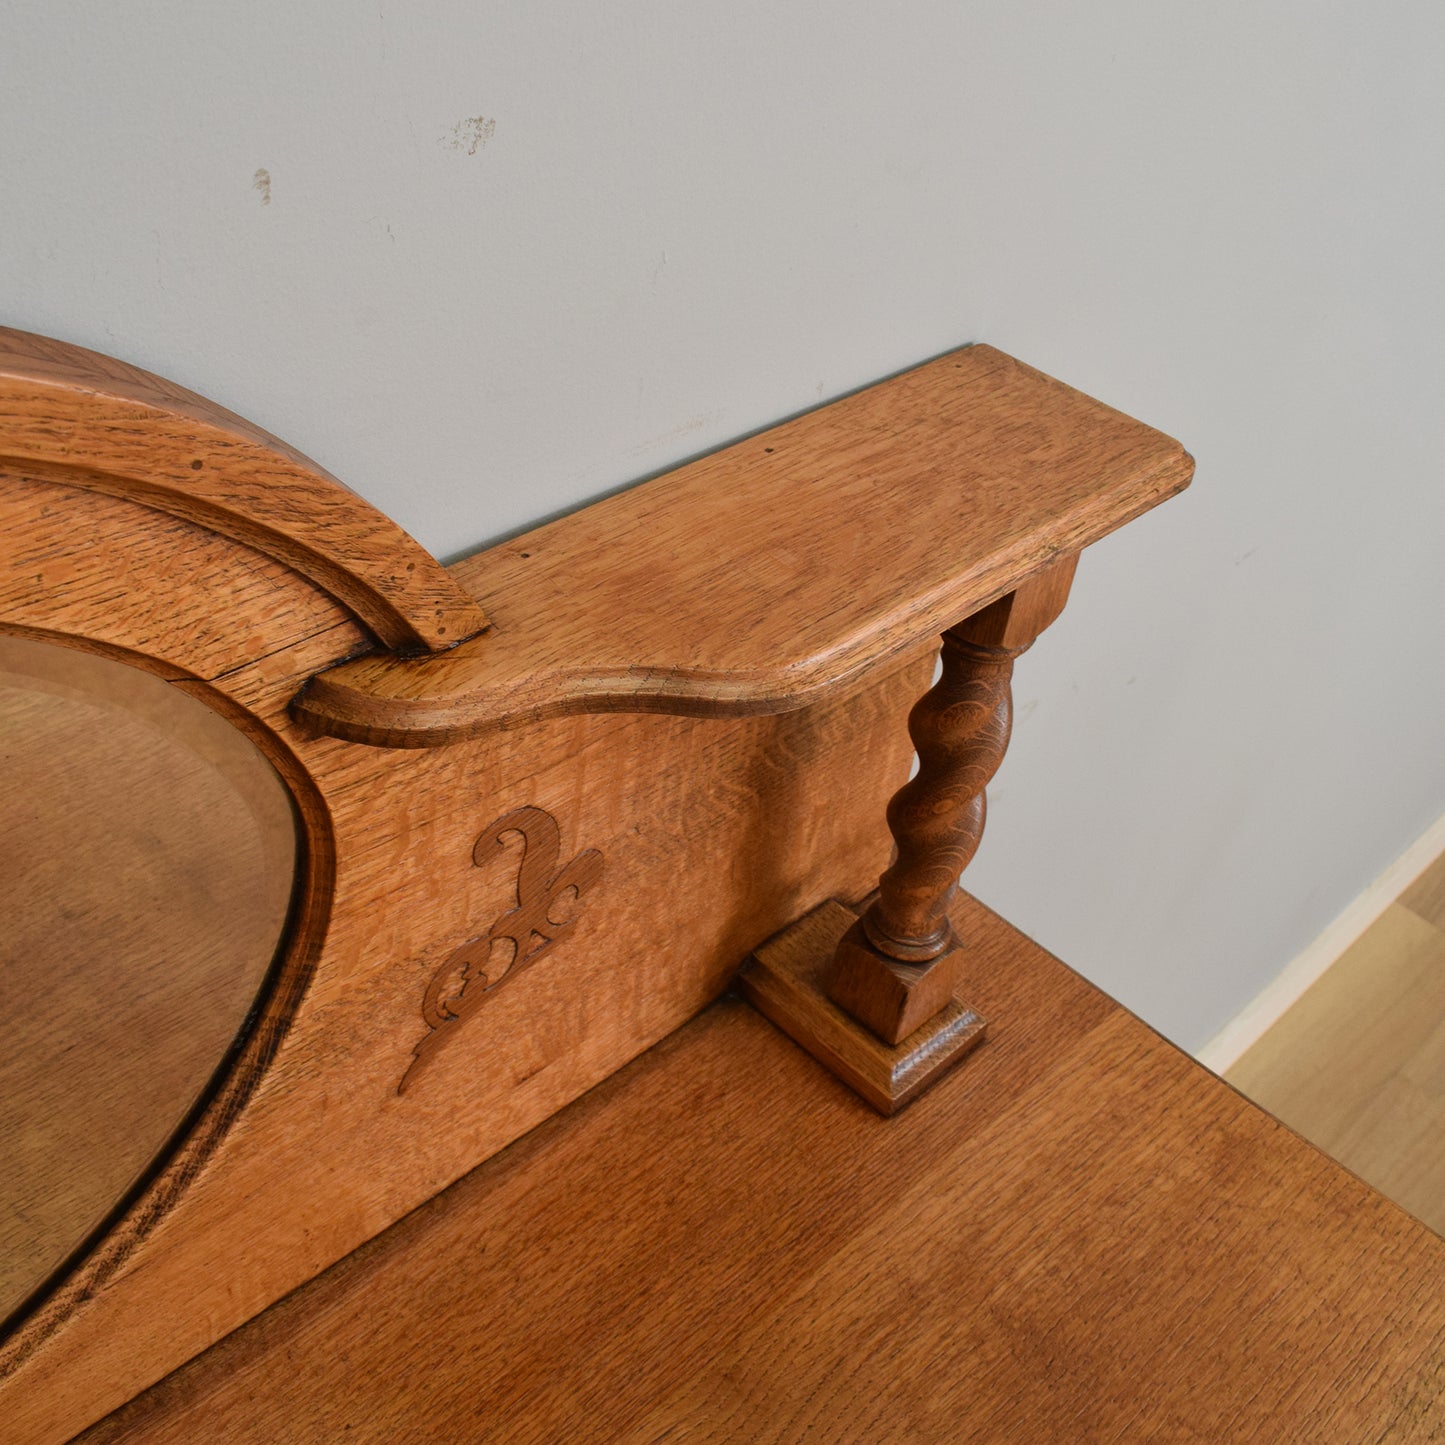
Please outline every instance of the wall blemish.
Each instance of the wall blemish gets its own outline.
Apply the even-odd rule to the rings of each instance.
[[[444,142],[449,148],[473,156],[492,139],[496,128],[495,119],[479,115],[458,121],[445,136]]]

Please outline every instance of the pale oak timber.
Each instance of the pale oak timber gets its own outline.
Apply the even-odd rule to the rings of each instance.
[[[6,885],[0,956],[0,1017],[5,1021],[0,1082],[0,1316],[5,1317],[70,1254],[134,1184],[192,1107],[236,1036],[276,952],[292,892],[295,846],[290,796],[256,749],[214,712],[144,672],[63,648],[0,634],[0,874]]]
[[[449,647],[485,629],[487,618],[444,568],[398,526],[295,450],[219,406],[125,362],[44,337],[0,326],[0,463],[35,476],[57,478],[66,485],[115,495],[181,517],[288,563],[342,601],[389,646],[420,651]]]
[[[0,510],[5,524],[0,555],[0,621],[10,629],[61,640],[84,650],[106,652],[173,680],[186,675],[214,682],[252,659],[281,651],[305,637],[321,639],[310,653],[319,667],[369,646],[365,635],[341,606],[284,565],[185,520],[111,496],[17,475],[0,466]]]
[[[145,1168],[135,1186],[114,1201],[117,1213],[104,1233],[0,1338],[0,1414],[8,1441],[24,1439],[22,1420],[33,1405],[47,1411],[49,1430],[57,1430],[88,1391],[50,1352],[77,1318],[94,1311],[105,1319],[131,1286],[115,1284],[154,1229],[208,1165],[220,1141],[254,1095],[312,977],[334,886],[334,850],[325,806],[310,773],[280,733],[240,697],[239,678],[249,669],[271,674],[283,661],[307,671],[368,645],[365,634],[336,602],[286,565],[181,518],[98,491],[0,473],[0,505],[5,506],[5,546],[0,549],[0,630],[27,639],[100,653],[143,669],[198,698],[252,739],[282,776],[300,822],[291,921],[281,956],[235,1020],[245,1026],[212,1035],[212,1068],[223,1065],[191,1116]],[[102,958],[88,961],[94,996],[84,1015],[65,1021],[86,1049],[101,1048],[112,1021],[104,1001],[113,981]],[[35,1367],[59,1373],[48,1397],[27,1398]],[[227,1290],[223,1274],[196,1284],[190,1307],[204,1318],[206,1289]],[[141,1383],[125,1362],[138,1336],[118,1333],[119,1378]],[[77,1375],[96,1369],[115,1379],[116,1357],[86,1361]],[[64,1188],[68,1162],[58,1157],[52,1186]],[[15,942],[16,915],[6,914],[5,939]],[[77,1124],[87,1130],[108,1121],[98,1117]],[[138,1140],[117,1141],[114,1147],[133,1150]],[[231,977],[222,987],[232,991],[245,982]]]
[[[897,1045],[952,1001],[961,944],[949,927],[948,908],[962,875],[980,845],[986,814],[986,787],[1004,758],[1012,728],[1011,680],[1014,662],[1063,611],[1076,568],[1077,553],[1062,557],[974,616],[943,633],[940,678],[912,710],[907,724],[919,758],[918,772],[890,801],[886,817],[896,845],[895,859],[879,880],[878,896],[838,942],[827,987],[828,997],[889,1045]],[[919,1051],[942,1066],[945,1057],[931,1038]]]
[[[887,860],[882,807],[908,771],[905,712],[926,687],[935,628],[985,605],[1186,483],[1191,463],[1176,444],[986,349],[933,363],[882,397],[832,407],[753,441],[759,459],[805,444],[743,488],[732,458],[633,490],[626,505],[540,529],[553,587],[529,584],[528,538],[414,584],[385,570],[413,553],[312,468],[299,478],[272,444],[194,398],[126,396],[102,358],[35,345],[0,381],[0,422],[7,532],[0,558],[0,629],[125,659],[206,703],[253,739],[292,790],[301,830],[294,916],[281,954],[194,1121],[164,1146],[103,1236],[0,1345],[0,1414],[9,1444],[63,1440],[265,1308],[563,1107],[709,1005],[752,947],[827,900],[863,897]],[[621,694],[585,686],[493,716],[466,698],[458,727],[402,718],[397,753],[330,736],[289,706],[311,677],[375,645],[445,647],[457,618],[482,616],[473,599],[499,603],[504,625],[552,642],[567,666],[575,640],[637,645]],[[528,808],[557,822],[560,860],[602,855],[567,936],[464,1014],[420,1077],[398,1092],[441,1000],[436,980],[516,906],[524,860],[513,831],[477,857],[478,839]],[[879,536],[848,531],[914,508],[952,480],[947,555],[892,526]],[[743,505],[691,515],[721,481]],[[580,716],[594,706],[710,716]],[[981,387],[972,404],[961,381],[920,384],[955,367]],[[481,638],[452,653],[473,669]],[[988,443],[982,462],[962,454],[968,439]],[[693,683],[719,656],[727,675]],[[101,370],[87,390],[74,367]],[[400,664],[371,655],[381,677]]]
[[[892,1120],[881,1120],[751,1009],[726,999],[443,1194],[88,1432],[84,1445],[440,1440],[547,1442],[565,1439],[890,1442],[1146,1440],[1379,1442],[1438,1439],[1445,1430],[1445,1243],[1250,1104],[966,895],[952,914],[959,933],[978,940],[962,983],[996,1024],[979,1059]]]
[[[196,1134],[118,1231],[33,1324],[40,1338],[14,1341],[12,1374],[0,1383],[0,1412],[14,1441],[61,1440],[372,1235],[697,1012],[717,993],[760,933],[773,932],[832,893],[862,896],[886,859],[876,818],[909,765],[902,719],[932,667],[924,649],[821,709],[723,724],[652,717],[563,719],[472,746],[394,754],[304,735],[284,710],[324,633],[224,676],[227,693],[292,750],[322,787],[333,884],[306,897],[331,903],[332,920],[307,973],[297,961],[285,974],[301,992],[280,1012],[265,1064],[248,1051]],[[471,861],[478,830],[524,798],[561,821],[568,849],[596,847],[608,860],[606,878],[589,896],[575,936],[497,995],[403,1097],[395,1092],[419,1038],[428,983],[447,955],[506,907],[516,874],[509,857],[484,870]],[[853,777],[859,745],[873,759],[868,778]],[[237,1249],[237,1240],[265,1239],[265,1250]]]
[[[568,713],[616,710],[723,716],[793,709],[985,607],[1061,554],[1073,553],[1187,486],[1194,464],[1178,443],[987,346],[972,346],[940,358],[453,565],[453,575],[486,606],[493,628],[475,641],[430,659],[361,658],[309,682],[296,707],[317,729],[376,746],[421,747],[453,742],[493,728]]]
[[[920,1094],[985,1039],[987,1023],[963,1003],[948,997],[899,1044],[889,1044],[842,1009],[828,995],[826,984],[840,940],[858,923],[854,912],[830,900],[757,949],[739,973],[738,988],[755,1007],[884,1115],[893,1114]]]

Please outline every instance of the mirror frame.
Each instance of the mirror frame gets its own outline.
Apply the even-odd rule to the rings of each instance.
[[[145,666],[0,625],[0,680],[19,711],[4,706],[19,768],[11,825],[19,912],[6,992],[16,1011],[8,1124],[24,1134],[9,1194],[20,1212],[0,1326],[2,1340],[111,1230],[196,1123],[266,1004],[287,951],[298,903],[312,882],[295,790],[217,692],[211,705]]]

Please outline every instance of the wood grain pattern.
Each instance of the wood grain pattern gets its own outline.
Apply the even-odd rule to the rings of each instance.
[[[1244,1100],[972,900],[959,898],[955,926],[978,943],[964,985],[995,1020],[995,1036],[974,1061],[894,1120],[882,1121],[753,1011],[727,999],[375,1241],[93,1430],[84,1445],[414,1440],[821,1441],[1327,1441],[1334,1445],[1438,1439],[1445,1430],[1445,1243]]]
[[[26,473],[129,499],[185,519],[284,562],[310,578],[346,606],[389,646],[416,652],[447,648],[485,629],[486,619],[477,604],[431,556],[394,523],[298,452],[215,404],[124,362],[50,339],[0,326],[0,461]]]
[[[297,701],[298,712],[320,730],[371,744],[417,748],[475,736],[497,726],[570,713],[614,710],[721,716],[793,709],[983,608],[1061,554],[1073,553],[1186,486],[1194,464],[1178,443],[983,345],[948,355],[461,562],[452,571],[485,605],[494,626],[485,636],[432,660],[361,659],[317,677]]]
[[[587,1091],[709,1005],[756,944],[829,898],[861,898],[886,862],[882,810],[909,767],[903,716],[927,685],[933,633],[1186,484],[1190,463],[1176,444],[986,349],[951,357],[532,535],[457,568],[443,587],[389,526],[369,530],[333,485],[239,423],[126,370],[79,385],[71,351],[29,344],[21,363],[0,371],[0,451],[7,536],[0,552],[0,629],[122,657],[205,703],[252,738],[292,791],[301,828],[300,873],[289,940],[227,1068],[188,1129],[164,1148],[113,1228],[0,1345],[0,1413],[7,1445],[61,1441],[253,1316]],[[607,870],[566,935],[486,999],[427,1064],[423,1085],[396,1092],[416,1050],[428,987],[505,912],[526,907],[507,847],[476,850],[479,827],[528,808],[560,821],[567,856],[604,855]],[[408,743],[399,753],[328,735],[289,706],[311,676],[372,648],[367,626],[395,645],[444,645],[485,575],[497,633],[417,666],[370,656],[358,677],[431,679],[398,706],[368,692],[357,739]],[[926,525],[867,536],[860,525],[912,509]],[[635,707],[640,715],[571,716],[575,709]],[[703,720],[659,712],[773,713]]]
[[[987,1023],[962,1001],[947,997],[929,1009],[920,1024],[898,1043],[884,1042],[878,1031],[856,1020],[830,999],[827,987],[840,941],[859,924],[856,914],[839,904],[829,900],[756,950],[738,976],[738,990],[766,1017],[883,1115],[895,1114],[964,1059],[986,1037]],[[951,968],[947,977],[954,982],[958,970]]]
[[[288,744],[321,786],[334,883],[317,896],[334,914],[291,998],[264,1036],[270,1057],[244,1053],[233,1083],[198,1126],[205,1149],[178,1153],[114,1238],[5,1349],[0,1411],[14,1442],[62,1440],[374,1234],[692,1016],[720,991],[752,945],[831,894],[862,896],[885,861],[877,818],[909,765],[903,719],[933,664],[924,651],[826,706],[779,717],[721,723],[654,717],[565,719],[459,748],[393,754],[303,734],[284,712],[301,675],[275,654],[225,677],[228,692]],[[589,894],[574,935],[493,997],[403,1097],[395,1089],[417,1043],[419,1001],[443,960],[511,903],[516,874],[505,855],[485,869],[471,863],[478,817],[500,817],[521,799],[566,820],[567,836],[607,856],[607,884]],[[873,757],[877,777],[853,778],[857,747]],[[265,1249],[237,1249],[246,1240],[265,1239]]]
[[[474,865],[485,866],[493,851],[511,837],[520,838],[514,905],[500,914],[485,933],[467,941],[445,959],[427,986],[420,1012],[427,1027],[397,1088],[403,1094],[495,989],[515,978],[571,932],[576,921],[575,906],[603,874],[603,857],[596,849],[585,849],[562,866],[560,829],[555,818],[543,809],[525,805],[508,813],[483,830],[471,849]],[[561,919],[553,916],[568,907],[569,894],[573,910]],[[503,945],[499,962],[498,944]]]
[[[909,731],[919,758],[918,772],[890,801],[886,818],[896,846],[896,857],[879,881],[879,896],[861,920],[869,941],[888,956],[909,962],[924,963],[957,946],[949,926],[948,905],[981,840],[986,816],[986,787],[1002,762],[1012,729],[1011,682],[1014,658],[1021,649],[979,647],[952,631],[943,635],[940,679],[910,712]]]
[[[0,631],[107,654],[155,674],[222,716],[208,719],[224,733],[229,722],[250,737],[286,783],[299,820],[294,902],[287,942],[259,997],[247,997],[234,1023],[246,1023],[240,1037],[210,1036],[220,1049],[232,1043],[231,1058],[180,1132],[162,1144],[107,1232],[48,1293],[33,1300],[0,1340],[0,1412],[8,1437],[22,1441],[38,1419],[52,1436],[72,1432],[94,1397],[84,1372],[97,1371],[110,1382],[141,1382],[126,1361],[146,1344],[130,1331],[115,1334],[108,1359],[97,1355],[69,1374],[62,1360],[66,1330],[89,1309],[104,1317],[115,1301],[108,1291],[205,1168],[264,1078],[312,977],[334,893],[334,851],[327,811],[310,773],[278,731],[250,705],[239,678],[281,674],[294,689],[295,668],[309,670],[367,645],[365,635],[334,600],[286,565],[189,522],[106,494],[13,475],[0,477],[0,504],[6,504],[5,546],[0,549]],[[227,1290],[223,1271],[197,1286],[188,1309],[204,1311],[206,1289]],[[143,1157],[139,1139],[115,1139],[105,1147],[137,1164]],[[49,1187],[63,1187],[67,1161],[57,1155]],[[135,1061],[106,1058],[99,1065],[123,1076]],[[51,1383],[31,1397],[27,1387],[39,1369]],[[134,798],[127,811],[140,818],[153,803]],[[7,942],[15,942],[13,912],[5,918]],[[24,1071],[25,1056],[9,1059],[11,1071]],[[38,915],[48,901],[38,895],[30,905]]]
[[[881,951],[868,936],[865,919],[859,918],[839,937],[827,979],[827,995],[835,1006],[866,1027],[879,1040],[891,1046],[901,1044],[954,999],[957,977],[957,942],[950,939],[944,951],[936,957],[917,962],[898,960]]]
[[[9,629],[69,640],[73,645],[117,656],[173,680],[187,675],[213,682],[255,658],[284,651],[304,637],[318,639],[310,654],[318,667],[371,646],[365,634],[341,605],[282,563],[209,532],[194,523],[117,498],[0,470],[0,514],[5,520],[0,553],[0,621]]]
[[[239,1031],[277,951],[292,892],[296,840],[289,795],[256,749],[215,713],[142,671],[82,653],[0,634],[0,874],[6,885],[0,944],[0,1318],[6,1317],[72,1253],[132,1187],[196,1102]]]
[[[1012,727],[1011,679],[1014,662],[1063,610],[1077,565],[1077,553],[1060,558],[973,618],[943,633],[940,678],[909,714],[909,731],[918,756],[918,772],[890,801],[886,818],[895,843],[895,859],[880,878],[877,897],[840,939],[827,989],[834,1002],[890,1045],[897,1045],[953,1000],[960,943],[950,930],[949,908],[961,877],[980,845],[985,819],[986,787],[1004,758]]]

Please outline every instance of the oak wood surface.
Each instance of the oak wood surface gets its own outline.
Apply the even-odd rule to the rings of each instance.
[[[318,667],[367,647],[367,639],[342,606],[285,565],[186,520],[115,497],[21,475],[0,467],[0,512],[5,522],[0,554],[0,621],[9,629],[65,639],[85,649],[113,653],[170,679],[190,676],[215,682],[260,657],[281,653],[304,638],[316,639],[308,654]]]
[[[455,741],[503,724],[574,712],[617,710],[716,716],[790,709],[972,614],[1063,554],[1074,553],[1186,486],[1194,464],[1178,443],[986,346],[970,346],[453,565],[454,576],[483,602],[494,625],[487,634],[443,656],[411,661],[377,657],[352,661],[311,681],[296,707],[319,729],[367,743],[411,748]]]
[[[840,941],[857,926],[857,914],[831,899],[756,949],[738,975],[737,989],[749,1002],[883,1115],[896,1113],[960,1062],[986,1038],[987,1024],[964,1001],[944,996],[920,1025],[898,1044],[889,1043],[836,1004],[826,989]],[[956,979],[957,966],[951,966],[948,977]]]
[[[42,1438],[62,1438],[96,1411],[96,1370],[109,1388],[130,1393],[146,1379],[144,1360],[152,1344],[127,1331],[126,1284],[115,1298],[107,1293],[203,1170],[267,1072],[317,966],[334,887],[334,845],[325,800],[290,741],[284,710],[266,688],[294,691],[297,678],[373,644],[337,599],[282,562],[188,520],[117,496],[0,470],[0,504],[6,524],[0,554],[0,630],[125,661],[196,697],[253,740],[287,783],[300,823],[293,914],[284,952],[234,1043],[231,1059],[181,1133],[163,1145],[122,1216],[67,1274],[0,1335],[0,1416],[13,1440],[23,1440],[38,1407]],[[90,1314],[109,1336],[114,1357],[102,1362],[94,1351],[67,1357],[63,1336],[78,1314]],[[223,1271],[201,1280],[178,1309],[205,1333],[215,1328],[206,1291],[230,1293]],[[107,1027],[103,1003],[71,1021],[91,1049]],[[0,920],[9,938],[17,925],[15,915]],[[133,1151],[137,1141],[116,1141],[113,1147]],[[47,1382],[31,1393],[37,1373]]]
[[[302,835],[293,928],[232,1058],[188,1130],[165,1146],[115,1226],[0,1344],[0,1413],[6,1445],[62,1440],[191,1357],[575,1099],[707,1006],[757,942],[831,897],[861,898],[887,860],[881,810],[908,770],[905,712],[926,686],[934,632],[1185,484],[1190,463],[1174,443],[992,352],[945,359],[866,396],[816,414],[695,467],[544,530],[539,570],[517,542],[461,567],[444,584],[389,575],[413,545],[357,519],[330,481],[152,378],[158,395],[123,395],[136,376],[85,386],[60,347],[53,381],[33,355],[0,377],[0,456],[7,537],[0,553],[0,629],[123,657],[210,706],[253,738],[293,791]],[[509,626],[539,641],[527,674],[553,702],[505,704],[509,730],[466,709],[459,729],[406,718],[402,740],[456,744],[395,753],[326,735],[289,709],[308,678],[384,640],[439,646],[449,598],[468,616],[483,572]],[[492,988],[493,947],[523,946],[502,920],[556,902],[571,862],[596,855],[575,898],[545,921],[567,933]],[[535,890],[511,818],[554,821],[557,853]],[[583,641],[607,669],[625,656],[624,688],[555,686]],[[793,712],[731,718],[540,715],[634,705],[678,712]],[[886,547],[857,525],[912,508],[931,529],[895,529]],[[448,1041],[403,1090],[425,1035],[442,1024]],[[750,461],[741,506],[708,510],[738,479],[737,460]],[[918,379],[970,367],[971,385],[932,386]],[[453,680],[473,678],[478,644],[467,644]],[[923,503],[962,478],[942,517]],[[414,675],[372,656],[380,677]]]
[[[978,1441],[1426,1441],[1445,1433],[1445,1243],[1236,1094],[971,899],[958,899],[956,924],[980,943],[964,986],[996,1023],[993,1038],[966,1066],[893,1121],[880,1119],[748,1006],[726,999],[439,1197],[89,1432],[86,1445],[429,1440]]]
[[[396,754],[303,735],[285,714],[315,638],[226,675],[227,693],[295,752],[318,782],[334,872],[330,923],[275,1026],[272,1055],[237,1067],[243,1107],[202,1129],[203,1150],[180,1154],[113,1241],[74,1275],[52,1312],[12,1343],[0,1389],[0,1413],[14,1442],[62,1440],[374,1234],[692,1016],[717,993],[750,947],[833,892],[861,897],[886,859],[886,837],[876,824],[889,791],[907,774],[906,709],[925,685],[932,658],[922,651],[825,706],[781,716],[720,723],[656,717],[569,718],[457,748]],[[607,860],[602,882],[584,899],[573,935],[489,1001],[403,1095],[397,1092],[426,1024],[423,1005],[440,965],[515,900],[515,858],[503,852],[485,869],[472,861],[478,834],[522,803],[549,811],[563,828],[564,858],[593,847]],[[869,776],[856,776],[857,748],[870,753]]]
[[[51,1273],[126,1192],[186,1115],[239,1032],[278,946],[292,891],[295,838],[289,796],[260,753],[215,713],[136,669],[62,648],[0,635],[0,872],[5,881],[4,925],[0,932],[0,1263],[0,1319]]]
[[[1063,555],[973,617],[962,619],[942,635],[940,678],[911,711],[907,725],[919,759],[916,775],[890,800],[886,818],[896,846],[894,860],[880,878],[877,897],[839,942],[828,989],[831,999],[888,1044],[898,1044],[954,997],[959,940],[951,933],[947,909],[981,841],[986,814],[986,787],[1003,760],[1012,727],[1011,680],[1014,662],[1060,614],[1067,600],[1079,556]]]
[[[389,646],[422,651],[448,647],[486,628],[485,614],[444,568],[398,526],[307,458],[242,418],[174,384],[124,362],[48,338],[0,326],[0,460],[30,474],[60,480],[67,486],[108,493],[187,519],[293,566],[347,605]]]

